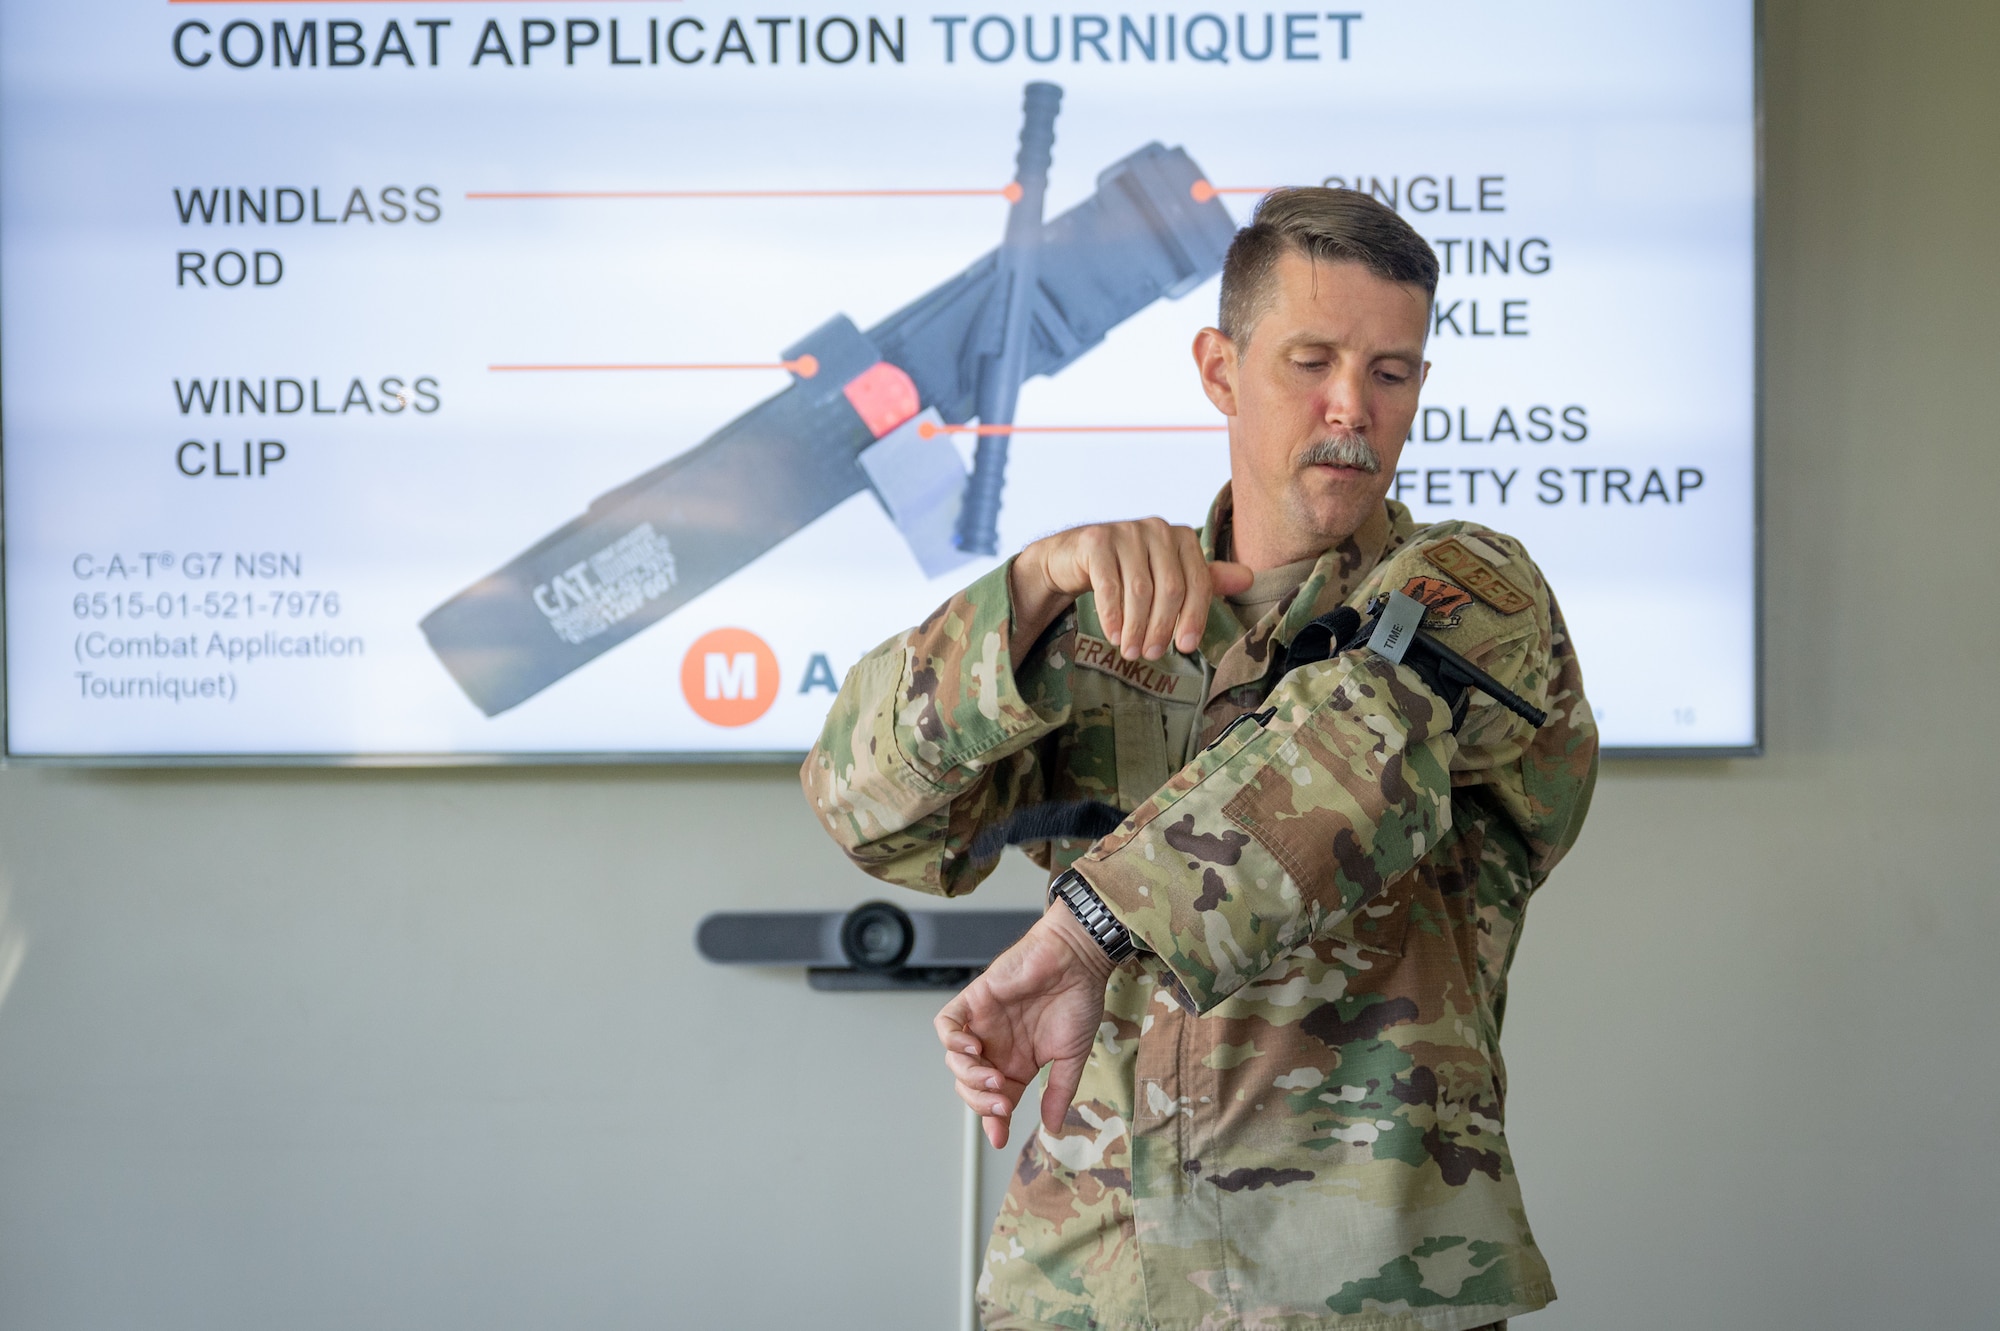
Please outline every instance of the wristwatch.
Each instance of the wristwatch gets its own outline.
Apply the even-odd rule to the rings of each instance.
[[[1111,912],[1086,879],[1074,869],[1068,869],[1054,879],[1049,887],[1049,901],[1061,899],[1113,964],[1121,963],[1139,951],[1131,933]]]

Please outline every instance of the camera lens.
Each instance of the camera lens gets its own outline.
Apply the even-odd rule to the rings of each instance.
[[[872,971],[890,971],[899,967],[909,955],[915,940],[913,923],[904,911],[889,903],[877,901],[865,903],[851,912],[843,923],[841,934],[842,949],[851,964],[858,969]]]

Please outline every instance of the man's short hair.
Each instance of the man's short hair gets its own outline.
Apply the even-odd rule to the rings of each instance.
[[[1435,297],[1439,268],[1435,253],[1421,235],[1393,209],[1366,193],[1344,188],[1299,187],[1275,189],[1260,201],[1249,225],[1236,232],[1222,269],[1219,329],[1241,348],[1272,301],[1273,272],[1284,253],[1299,253],[1314,261],[1357,262],[1382,279],[1422,286],[1428,302]]]

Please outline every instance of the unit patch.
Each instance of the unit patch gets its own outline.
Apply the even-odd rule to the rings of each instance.
[[[1456,628],[1461,622],[1460,611],[1472,603],[1473,598],[1469,593],[1450,583],[1428,577],[1418,576],[1410,579],[1403,589],[1403,593],[1424,604],[1428,611],[1424,627],[1433,630]]]
[[[1172,702],[1198,704],[1201,684],[1199,677],[1170,673],[1154,662],[1128,659],[1122,656],[1115,645],[1080,631],[1075,640],[1074,663],[1078,666],[1111,676],[1150,695]]]
[[[1425,559],[1452,576],[1475,597],[1504,614],[1515,614],[1535,604],[1532,597],[1491,563],[1474,552],[1456,536],[1422,552]]]

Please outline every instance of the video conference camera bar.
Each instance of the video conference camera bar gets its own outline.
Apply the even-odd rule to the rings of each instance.
[[[806,967],[809,986],[824,991],[959,989],[1028,931],[1041,914],[1034,911],[906,911],[888,902],[869,901],[848,912],[743,912],[710,914],[698,924],[696,948],[707,961],[723,964]]]

